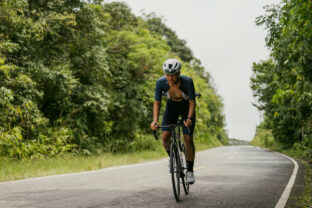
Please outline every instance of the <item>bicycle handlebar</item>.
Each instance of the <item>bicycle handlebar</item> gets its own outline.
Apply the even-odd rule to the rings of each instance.
[[[182,121],[184,120],[179,120],[177,124],[171,124],[167,125],[157,126],[157,129],[162,128],[174,128],[181,125],[182,127],[183,125]],[[156,140],[158,140],[157,131],[155,130],[153,130],[153,133]],[[186,126],[188,130],[189,134],[190,132],[190,131],[189,127]]]
[[[199,93],[195,93],[195,97],[199,96],[198,97],[199,99],[201,96],[201,94]]]
[[[157,126],[157,129],[164,128],[174,128],[179,125],[182,125],[180,124],[171,124],[169,125]],[[157,131],[155,130],[153,130],[154,136],[156,140],[158,140]]]

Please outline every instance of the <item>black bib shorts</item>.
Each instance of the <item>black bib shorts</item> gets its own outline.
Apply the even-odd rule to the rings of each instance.
[[[163,116],[162,125],[176,124],[179,117],[180,115],[182,119],[182,120],[186,120],[188,117],[189,105],[189,101],[187,100],[185,100],[177,102],[170,99],[166,101],[168,102],[167,103],[166,108]],[[183,134],[188,134],[192,137],[195,126],[195,111],[194,114],[192,118],[191,117],[192,122],[192,126],[189,126],[190,133],[188,130],[187,127],[183,126]],[[168,128],[162,128],[162,131],[170,131],[170,129]]]

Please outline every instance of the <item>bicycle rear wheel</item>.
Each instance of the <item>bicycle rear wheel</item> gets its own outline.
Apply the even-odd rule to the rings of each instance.
[[[176,145],[173,143],[172,142],[170,149],[170,169],[172,181],[173,190],[176,201],[179,201],[180,199],[180,165],[179,154]]]

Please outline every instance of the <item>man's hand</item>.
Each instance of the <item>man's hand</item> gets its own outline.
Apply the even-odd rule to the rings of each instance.
[[[150,127],[152,130],[156,130],[159,124],[158,123],[153,121],[150,126]]]
[[[192,126],[192,120],[191,119],[187,119],[185,120],[184,121],[184,125],[187,127]]]

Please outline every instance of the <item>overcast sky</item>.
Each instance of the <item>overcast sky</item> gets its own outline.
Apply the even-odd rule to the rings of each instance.
[[[269,52],[265,46],[265,38],[266,32],[263,27],[259,27],[255,25],[255,18],[264,13],[263,6],[274,3],[275,4],[279,3],[279,0],[225,0],[221,1],[213,0],[136,0],[124,0],[136,15],[141,15],[143,9],[145,13],[155,12],[157,16],[163,16],[166,21],[166,25],[176,32],[179,37],[187,41],[187,46],[191,48],[196,58],[199,58],[205,68],[212,76],[217,89],[218,94],[222,97],[225,107],[224,111],[226,119],[226,128],[230,138],[236,138],[246,140],[252,140],[255,133],[255,127],[259,124],[260,118],[259,111],[251,105],[255,100],[252,95],[250,87],[250,77],[252,73],[252,63],[269,58]]]

